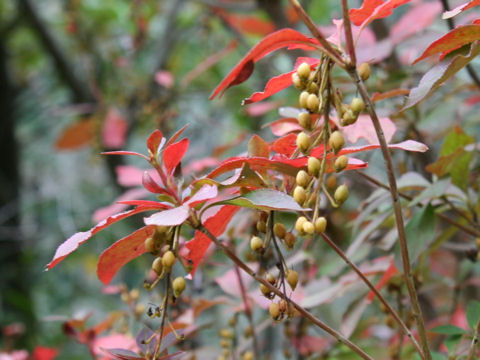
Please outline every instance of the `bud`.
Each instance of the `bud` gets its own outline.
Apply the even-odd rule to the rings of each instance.
[[[304,188],[300,186],[296,186],[294,190],[293,197],[296,202],[302,206],[305,201],[307,196]]]
[[[305,108],[307,108],[307,99],[310,94],[306,91],[303,91],[299,96],[299,103],[300,107]]]
[[[363,100],[360,98],[356,97],[354,98],[353,98],[350,104],[351,110],[357,113],[358,113],[362,112],[365,108],[365,104]]]
[[[341,132],[337,130],[338,131],[335,131],[330,135],[329,142],[330,147],[334,150],[335,153],[339,153],[337,152],[344,146],[345,142],[344,138]]]
[[[279,305],[276,303],[272,302],[271,304],[270,302],[269,311],[270,315],[274,320],[278,320],[280,316],[280,312]]]
[[[308,149],[311,143],[310,138],[306,133],[302,132],[300,132],[297,136],[296,140],[296,144],[299,149],[300,149],[302,153],[305,153]]]
[[[174,264],[176,260],[176,258],[173,252],[172,251],[168,251],[166,252],[165,252],[162,258],[162,265],[168,269],[171,269]]]
[[[315,157],[309,157],[308,160],[307,164],[308,174],[312,175],[313,176],[317,176],[319,172],[321,167],[321,163],[320,160]]]
[[[174,296],[178,298],[185,289],[186,287],[186,282],[184,278],[182,277],[178,277],[174,279],[172,283],[172,287],[174,292]]]
[[[345,169],[348,165],[348,157],[345,155],[341,155],[335,160],[334,164],[334,168],[336,172],[339,172]]]
[[[311,235],[312,234],[314,233],[315,229],[313,224],[309,221],[305,221],[302,226],[304,232]]]
[[[303,216],[301,216],[297,218],[295,225],[295,229],[299,232],[303,232],[303,223],[307,221],[307,219]]]
[[[285,241],[285,243],[288,249],[292,249],[294,246],[296,242],[296,238],[295,235],[290,232],[287,232],[284,239]]]
[[[250,246],[253,251],[258,252],[262,247],[263,249],[263,243],[262,239],[256,236],[253,236],[250,241]]]
[[[334,194],[334,198],[337,203],[341,204],[348,199],[348,189],[346,185],[345,184],[341,184],[336,190]]]
[[[161,257],[158,257],[153,261],[152,266],[152,270],[158,275],[160,275],[162,272],[163,266],[162,262],[163,262]]]
[[[276,236],[281,239],[283,239],[284,238],[286,234],[286,230],[285,226],[281,223],[276,223],[273,228],[275,236]]]
[[[298,282],[298,273],[294,270],[288,270],[287,275],[287,281],[290,286],[293,289],[291,290],[295,290],[296,287]]]
[[[301,170],[297,173],[296,177],[296,181],[297,185],[302,187],[305,188],[307,187],[310,181],[310,178],[307,172],[303,170]]]
[[[300,126],[305,129],[308,130],[310,130],[312,126],[312,119],[311,115],[307,112],[301,112],[298,116],[298,121]]]
[[[320,217],[318,218],[317,218],[314,225],[316,234],[317,233],[320,234],[324,232],[325,232],[327,225],[327,221],[325,217]]]
[[[320,104],[320,101],[317,95],[313,94],[309,94],[308,98],[307,99],[307,109],[308,109],[313,112],[317,112]]]
[[[297,69],[297,73],[300,79],[306,80],[309,76],[311,71],[310,66],[305,62],[303,62]]]
[[[144,245],[146,252],[152,253],[156,251],[155,242],[153,238],[154,237],[149,237],[144,241]]]
[[[357,70],[359,75],[362,80],[362,81],[366,81],[370,76],[371,71],[370,69],[370,65],[367,63],[362,63],[358,66]]]

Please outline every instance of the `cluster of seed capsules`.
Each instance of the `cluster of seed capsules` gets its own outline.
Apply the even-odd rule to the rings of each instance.
[[[234,348],[236,338],[235,337],[235,332],[228,328],[223,328],[219,331],[220,339],[220,344],[222,348],[222,354],[217,357],[217,360],[225,360],[231,358],[232,353],[232,349]],[[253,351],[247,349],[241,356],[241,360],[251,360],[255,359]],[[232,328],[236,326],[236,315],[230,319],[229,324]],[[251,331],[252,332],[251,328],[246,328],[244,334],[246,338],[252,336]]]

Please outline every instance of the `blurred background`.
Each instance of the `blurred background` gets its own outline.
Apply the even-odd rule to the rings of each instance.
[[[96,211],[112,204],[117,197],[133,189],[126,174],[131,164],[145,169],[148,165],[135,158],[101,156],[102,151],[125,149],[146,153],[145,138],[158,127],[167,137],[188,123],[184,135],[192,141],[185,162],[208,158],[211,163],[196,164],[200,175],[206,166],[227,155],[244,151],[246,142],[253,131],[261,132],[268,141],[274,138],[262,125],[279,117],[276,108],[281,105],[295,105],[296,91],[289,89],[259,106],[241,107],[241,100],[263,87],[267,79],[279,73],[290,71],[296,56],[282,51],[258,64],[255,74],[249,81],[228,91],[228,96],[208,102],[209,94],[241,57],[262,37],[278,28],[295,27],[307,33],[286,1],[276,0],[223,1],[219,0],[41,0],[2,0],[0,6],[0,325],[4,330],[0,339],[0,349],[13,339],[15,348],[30,350],[39,345],[60,348],[59,359],[81,359],[89,357],[88,350],[68,337],[62,325],[68,319],[84,317],[91,313],[94,319],[101,320],[113,310],[125,307],[119,296],[101,294],[103,287],[95,273],[98,256],[108,245],[133,230],[142,220],[124,221],[100,233],[52,271],[43,272],[58,245],[77,231],[89,229],[102,215]],[[447,102],[425,109],[415,131],[417,136],[433,125],[446,128],[451,125],[446,114],[455,114],[457,102]],[[391,46],[379,65],[377,85],[385,90],[399,86],[408,76],[396,65]],[[312,18],[322,26],[331,26],[331,19],[341,17],[338,1],[303,1]],[[150,260],[140,258],[124,268],[115,281],[131,288],[140,288]],[[388,22],[376,21],[372,31],[378,42],[388,34]],[[442,23],[426,34],[423,44],[417,37],[417,48],[446,30]],[[377,153],[370,159],[372,175],[382,166]],[[399,129],[399,140],[413,131],[407,121]],[[433,132],[430,139],[419,139],[433,144],[442,137]],[[393,24],[406,10],[400,9],[389,21]],[[474,115],[465,113],[466,125],[475,128],[479,124],[467,122]],[[422,159],[411,166],[423,169],[428,160]]]

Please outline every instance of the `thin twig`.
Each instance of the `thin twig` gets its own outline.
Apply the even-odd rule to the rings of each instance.
[[[416,340],[413,336],[411,332],[398,314],[390,305],[377,289],[355,264],[351,262],[345,254],[325,233],[320,234],[326,242],[357,274],[362,280],[370,289],[385,307],[399,325],[403,331],[410,339],[419,353],[423,360],[425,358],[421,348]]]
[[[474,334],[471,344],[467,359],[468,360],[472,360],[475,358],[475,354],[478,347],[479,338],[480,332],[480,320],[477,324]]]
[[[293,300],[285,298],[285,295],[280,290],[273,286],[265,279],[259,276],[239,258],[235,254],[232,250],[219,241],[209,230],[202,225],[200,225],[198,229],[212,240],[235,264],[258,282],[262,284],[278,296],[286,301],[289,301],[301,315],[308,319],[314,324],[332,336],[338,341],[349,347],[353,351],[363,359],[370,360],[374,359],[356,345],[346,338],[341,334],[323,322]]]
[[[350,58],[349,64],[348,62],[346,67],[356,68],[356,57],[354,45],[352,29],[351,28],[351,24],[348,12],[349,12],[347,0],[342,0],[342,6],[343,24],[347,46],[347,51]]]
[[[480,237],[480,232],[473,228],[468,227],[460,223],[441,213],[435,212],[435,215],[444,221],[445,221],[465,232],[471,235],[476,237]],[[372,183],[389,191],[391,190],[388,185],[384,184],[376,179],[364,173],[359,171],[354,171],[359,175],[367,180]],[[413,200],[413,197],[399,191],[399,195],[409,201]],[[416,205],[419,207],[424,207],[420,202]]]

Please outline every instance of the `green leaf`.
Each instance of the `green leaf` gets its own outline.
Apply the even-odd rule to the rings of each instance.
[[[429,204],[414,215],[408,223],[405,229],[410,260],[413,264],[422,252],[426,250],[430,244],[434,241],[436,222],[435,212],[432,205]],[[397,242],[395,250],[395,264],[398,268],[402,268],[399,243]]]
[[[433,93],[434,91],[469,63],[480,53],[480,42],[476,41],[470,46],[470,51],[466,54],[456,54],[453,56],[446,58],[428,71],[422,78],[418,86],[412,89],[403,109],[404,110],[417,104]]]
[[[290,196],[280,191],[268,189],[260,189],[249,192],[245,195],[237,197],[217,203],[215,204],[227,204],[250,208],[262,210],[267,210],[302,211],[308,211],[311,209],[304,209]]]
[[[430,330],[432,332],[447,335],[462,335],[469,334],[465,330],[459,327],[449,324],[444,324],[446,325],[441,325],[434,328]]]
[[[477,325],[480,320],[480,302],[475,300],[473,300],[468,303],[466,313],[467,320],[470,327],[473,331],[477,326]]]
[[[447,135],[445,139],[440,152],[440,156],[448,155],[454,153],[458,148],[462,148],[466,145],[470,144],[474,142],[474,138],[465,133],[462,128],[457,126]]]

